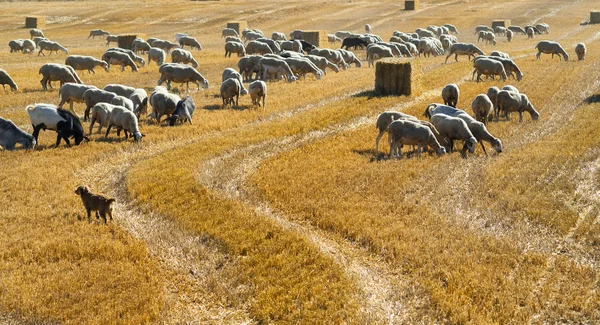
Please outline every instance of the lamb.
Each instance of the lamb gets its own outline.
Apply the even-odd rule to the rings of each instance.
[[[316,48],[310,51],[310,55],[315,55],[319,56],[324,57],[328,60],[344,70],[348,69],[348,64],[345,62],[341,53],[337,51],[329,49],[318,49]]]
[[[490,53],[490,56],[493,56],[503,58],[510,59],[509,55],[506,53],[498,51],[492,51],[494,52]]]
[[[470,131],[478,142],[480,143],[485,154],[488,155],[483,142],[489,142],[497,153],[502,153],[502,144],[500,139],[493,137],[482,122],[477,121],[466,112],[449,106],[438,104],[430,104],[426,109],[425,115],[429,117],[440,114],[458,118],[463,120],[467,125]]]
[[[103,29],[93,29],[95,30],[91,30],[89,35],[87,39],[89,39],[91,36],[94,40],[96,36],[100,36],[100,37],[104,38],[109,35],[110,35],[110,33],[102,30]]]
[[[255,72],[255,79],[259,79],[260,68],[259,61],[264,57],[257,55],[251,55],[241,58],[238,62],[238,66],[240,74],[241,73],[245,80],[253,80],[252,76]]]
[[[331,44],[341,43],[342,41],[342,39],[338,37],[333,34],[328,34],[328,42]]]
[[[535,38],[534,37],[534,29],[530,27],[529,26],[526,30],[527,35],[529,39]]]
[[[171,116],[169,119],[169,125],[174,126],[176,122],[180,121],[183,125],[187,120],[192,126],[192,117],[194,113],[195,109],[195,104],[193,98],[190,96],[186,96],[177,103],[175,112]]]
[[[544,23],[540,23],[535,25],[535,27],[541,32],[545,32],[543,33],[549,34],[549,32],[550,26],[548,24]]]
[[[326,58],[318,56],[312,55],[308,55],[304,57],[309,60],[326,74],[326,68],[330,68],[331,69],[337,73],[339,70],[338,66],[327,60]]]
[[[131,50],[124,49],[120,48],[110,48],[106,51],[119,52],[124,53],[128,55],[131,59],[132,60],[143,67],[145,66],[145,60],[141,57],[137,55]]]
[[[138,88],[133,91],[129,97],[129,98],[133,103],[133,111],[139,119],[140,115],[143,114],[147,114],[148,96],[145,90],[140,88]]]
[[[105,37],[106,41],[106,46],[109,46],[111,42],[112,43],[118,43],[118,35],[110,35],[110,34]]]
[[[171,82],[182,83],[180,84],[186,83],[186,91],[190,92],[189,91],[189,82],[192,82],[197,85],[199,91],[201,84],[204,89],[209,88],[209,82],[194,68],[186,65],[172,64],[168,64],[160,67],[161,76],[158,82],[159,87],[165,80],[167,84],[167,89],[171,89]]]
[[[285,62],[287,63],[294,74],[299,75],[304,75],[308,73],[312,73],[318,81],[321,79],[323,74],[323,71],[313,64],[309,59],[303,58],[285,58]]]
[[[289,41],[285,41],[280,44],[281,49],[284,50],[290,51],[299,52],[299,53],[303,51],[302,48],[302,44],[300,41],[296,40],[291,40]]]
[[[245,88],[243,84],[243,80],[241,74],[239,73],[235,70],[231,68],[225,68],[222,74],[222,81],[224,81],[231,78],[237,79],[239,81],[241,88],[241,95],[245,95],[249,93],[248,92]]]
[[[79,145],[84,139],[89,140],[88,138],[84,136],[84,131],[80,121],[76,116],[66,110],[58,109],[54,105],[48,104],[36,104],[25,107],[34,129],[33,136],[37,144],[40,130],[53,130],[57,132],[57,140],[55,146],[56,149],[59,145],[62,138],[70,148],[71,145],[69,139],[72,137],[75,139],[75,145]]]
[[[165,62],[166,58],[166,53],[162,49],[154,47],[153,47],[148,50],[148,64],[149,66],[152,61],[156,62],[158,66],[160,66]]]
[[[390,145],[390,158],[394,156],[402,156],[401,149],[403,145],[417,145],[418,147],[417,155],[420,156],[423,146],[429,146],[436,150],[437,156],[443,156],[446,152],[445,148],[441,146],[434,135],[433,131],[428,127],[414,121],[409,120],[399,119],[390,123],[388,129],[388,137]]]
[[[10,89],[15,92],[19,91],[18,90],[18,86],[10,76],[6,70],[0,69],[0,83],[3,87],[3,88],[6,93],[6,85],[9,85]]]
[[[10,151],[14,150],[17,143],[21,144],[24,149],[35,149],[36,141],[34,137],[18,127],[10,120],[0,118],[0,147]]]
[[[367,53],[368,67],[375,66],[374,61],[381,58],[392,57],[393,57],[393,53],[392,52],[389,48],[377,45],[372,45],[367,51]]]
[[[8,45],[10,48],[10,53],[14,53],[21,52],[23,49],[23,40],[11,40],[8,44]]]
[[[526,33],[526,31],[522,28],[521,27],[512,25],[513,26],[509,26],[507,29],[512,31],[514,33],[519,33],[523,35],[527,34]]]
[[[90,111],[92,107],[98,103],[102,102],[109,103],[118,95],[115,93],[95,88],[86,90],[83,94],[83,99],[86,104],[86,108],[84,114],[84,120],[88,120]]]
[[[125,108],[133,112],[134,108],[134,104],[133,103],[129,98],[123,96],[119,96],[120,95],[117,96],[111,100],[111,104],[116,106],[120,106]]]
[[[181,63],[186,64],[191,63],[191,64],[194,68],[198,68],[198,63],[194,58],[191,52],[181,49],[175,49],[171,52],[172,62],[175,63]]]
[[[442,96],[445,105],[450,105],[448,106],[456,107],[457,103],[459,99],[459,95],[460,93],[458,85],[454,84],[447,84],[442,90]]]
[[[457,29],[454,25],[450,24],[445,24],[442,26],[448,28],[448,29],[451,33],[458,34],[459,34],[458,30]]]
[[[139,39],[135,39],[132,44],[132,49],[135,53],[142,52],[147,52],[150,50],[151,46],[147,42],[143,40],[138,38]]]
[[[116,201],[114,198],[110,198],[102,195],[96,194],[92,194],[86,186],[78,186],[74,193],[80,196],[86,210],[88,218],[88,223],[92,222],[91,221],[91,212],[96,210],[96,218],[99,219],[99,215],[103,219],[105,224],[107,224],[107,220],[106,216],[108,215],[111,221],[114,219],[112,217],[113,205]]]
[[[68,54],[68,49],[67,49],[59,44],[59,43],[48,40],[44,39],[46,40],[42,40],[37,44],[40,49],[38,53],[38,57],[41,54],[45,55],[42,50],[48,50],[50,55],[54,50],[58,56],[58,51],[60,50]]]
[[[495,113],[496,121],[498,121],[499,111],[504,110],[506,120],[509,120],[509,114],[511,111],[515,111],[519,112],[520,120],[518,121],[523,122],[522,112],[526,111],[530,113],[532,120],[539,120],[539,113],[536,111],[526,95],[509,91],[503,90],[497,94],[496,99],[496,109]]]
[[[59,96],[61,99],[58,107],[62,108],[65,103],[70,103],[70,111],[74,114],[76,114],[73,107],[75,102],[81,103],[85,103],[83,95],[86,91],[90,89],[98,89],[94,86],[74,83],[65,83],[59,90]]]
[[[511,30],[507,30],[506,33],[507,41],[510,42],[512,41],[513,36],[513,32]]]
[[[109,117],[113,109],[116,105],[107,103],[98,103],[92,108],[91,115],[89,131],[89,135],[91,136],[93,127],[97,120],[99,124],[97,133],[101,133],[102,127],[104,126],[108,126]]]
[[[265,38],[258,38],[256,41],[266,44],[267,44],[273,53],[278,54],[281,52],[281,48],[279,45],[279,43],[273,40]]]
[[[486,58],[482,58],[474,61],[474,65],[473,78],[477,72],[477,82],[482,81],[481,77],[482,73],[484,75],[490,76],[496,75],[501,76],[502,80],[506,80],[507,76],[503,65],[501,62],[491,59]]]
[[[163,40],[156,40],[153,42],[149,44],[152,45],[150,46],[159,48],[163,50],[167,53],[170,53],[171,50],[175,48],[179,48],[180,46],[179,44],[170,42],[171,41]]]
[[[176,111],[177,105],[182,99],[178,96],[168,92],[166,88],[161,86],[157,86],[151,94],[149,98],[149,101],[154,110],[150,116],[156,118],[157,124],[160,124],[160,120],[163,115],[171,115]]]
[[[583,60],[585,59],[586,51],[587,51],[586,47],[584,43],[578,43],[575,48],[575,51],[579,60]]]
[[[272,35],[271,39],[277,41],[286,41],[287,39],[285,34],[280,32],[273,32]]]
[[[37,45],[34,41],[27,39],[28,40],[23,40],[22,48],[22,52],[25,53],[31,54],[37,49]]]
[[[132,136],[135,142],[140,142],[144,136],[139,130],[138,121],[134,113],[123,107],[118,106],[114,106],[110,113],[105,137],[107,138],[111,128],[114,126],[117,127],[117,136],[121,136],[120,135],[121,128],[123,130],[125,135],[125,140]]]
[[[487,125],[488,118],[491,117],[493,106],[493,104],[489,97],[485,94],[480,94],[475,97],[472,103],[472,108],[475,115],[475,119]]]
[[[556,53],[559,58],[562,62],[561,55],[564,57],[565,61],[568,61],[569,56],[559,43],[550,41],[542,41],[537,44],[535,48],[538,49],[538,53],[536,55],[536,59],[539,60],[542,53],[547,54],[552,54],[552,59]]]
[[[120,96],[127,97],[127,98],[131,96],[134,92],[135,90],[136,89],[132,87],[119,84],[108,84],[103,88],[105,91],[114,93]]]
[[[228,36],[237,37],[239,38],[239,35],[235,29],[229,28],[225,28],[222,30],[222,34],[221,38],[228,37]]]
[[[269,46],[270,45],[254,40],[251,41],[246,44],[246,52],[249,54],[253,54],[257,53],[258,54],[263,55],[267,53],[273,53],[273,52]]]
[[[249,93],[252,100],[252,104],[257,106],[260,107],[262,101],[262,106],[264,110],[266,103],[267,91],[267,87],[265,82],[261,80],[257,80],[249,84]]]
[[[102,66],[108,73],[109,68],[107,62],[97,59],[91,56],[70,55],[65,59],[65,64],[70,66],[77,70],[86,70],[90,73],[95,73],[94,68],[98,66]]]
[[[122,52],[114,51],[107,51],[102,55],[102,60],[106,62],[109,69],[111,64],[117,64],[121,65],[121,71],[123,72],[126,66],[131,67],[133,73],[138,71],[138,67],[128,54]]]
[[[450,48],[450,49],[449,53],[446,58],[445,63],[447,63],[448,58],[454,54],[455,56],[455,61],[458,62],[458,55],[468,55],[469,61],[471,58],[471,56],[475,57],[475,54],[481,55],[485,55],[485,53],[478,48],[473,44],[469,43],[454,43]]]
[[[245,56],[246,54],[246,48],[243,43],[235,42],[230,42],[232,41],[225,43],[225,57],[229,56],[230,57],[232,53],[237,53],[238,57],[241,56]]]
[[[39,29],[30,29],[30,35],[32,40],[35,37],[40,37],[45,38],[43,31]]]
[[[47,63],[40,68],[39,72],[43,77],[40,82],[42,86],[43,90],[47,90],[47,84],[50,83],[50,88],[52,88],[51,81],[60,81],[61,86],[68,82],[81,84],[84,83],[80,80],[75,71],[72,67],[64,65],[51,63]]]
[[[229,105],[233,106],[237,107],[240,94],[241,90],[241,85],[237,79],[227,79],[221,84],[220,91],[223,103],[223,108]],[[235,97],[235,102],[233,101]]]
[[[274,58],[262,57],[259,62],[260,71],[262,71],[262,80],[266,81],[269,74],[276,74],[278,81],[284,74],[287,78],[288,82],[293,82],[297,80],[290,68],[288,64],[283,60]]]
[[[191,49],[197,48],[198,52],[202,50],[202,47],[198,40],[193,37],[187,36],[183,36],[179,38],[178,42],[181,48],[182,48],[187,45],[188,47],[189,45]]]
[[[435,114],[430,118],[430,122],[436,127],[441,136],[447,138],[450,144],[448,152],[452,152],[453,148],[453,140],[464,140],[464,144],[460,154],[465,158],[467,149],[470,153],[474,153],[475,148],[477,141],[469,129],[465,121],[459,118],[443,114]]]

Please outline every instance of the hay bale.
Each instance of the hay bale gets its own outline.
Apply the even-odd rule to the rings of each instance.
[[[590,24],[599,24],[600,22],[600,11],[591,11],[590,14]]]
[[[509,19],[501,19],[499,20],[493,20],[492,25],[492,29],[496,30],[494,29],[498,26],[499,26],[507,28],[507,27],[511,26],[511,20]]]
[[[375,93],[382,96],[387,96],[392,95],[397,96],[404,95],[408,96],[411,95],[411,84],[412,70],[410,62],[407,62],[397,58],[386,58],[376,62],[375,71]]]
[[[418,10],[420,6],[420,0],[409,0],[405,1],[405,10]]]
[[[242,32],[245,28],[248,28],[248,23],[245,21],[233,21],[227,23],[227,28],[230,28],[235,30],[241,38]]]
[[[45,23],[45,17],[43,16],[27,16],[25,22],[25,28],[36,28],[40,29],[45,28],[46,24]]]
[[[323,47],[327,46],[328,42],[328,38],[327,31],[325,30],[303,30],[302,33],[302,39],[307,42],[316,46],[317,47]]]
[[[118,39],[118,47],[121,48],[130,50],[133,48],[133,44],[132,44],[135,39],[138,38],[146,39],[145,34],[129,34],[125,35],[119,35],[117,39]]]

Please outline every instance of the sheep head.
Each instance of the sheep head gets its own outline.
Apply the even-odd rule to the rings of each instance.
[[[470,137],[465,141],[465,145],[468,150],[470,153],[474,153],[477,142],[477,141],[474,137]]]
[[[502,144],[500,140],[501,139],[495,138],[494,137],[491,143],[493,148],[497,153],[501,153],[502,151]]]

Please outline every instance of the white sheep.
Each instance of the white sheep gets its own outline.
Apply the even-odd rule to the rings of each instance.
[[[262,80],[268,80],[268,75],[273,74],[277,75],[277,80],[281,79],[281,77],[285,75],[289,83],[297,80],[290,68],[288,64],[283,60],[275,58],[268,57],[264,57],[259,60],[258,64],[260,68],[259,69],[262,73]]]
[[[131,111],[134,111],[134,106],[133,102],[129,98],[122,96],[119,95],[117,96],[111,100],[111,104],[124,107]]]
[[[221,84],[220,91],[223,103],[223,107],[230,106],[238,107],[238,102],[241,91],[241,86],[240,82],[236,79],[227,79]],[[234,100],[235,97],[235,102]]]
[[[520,93],[518,89],[514,86],[510,85],[506,85],[501,89],[504,90],[509,91],[517,93]]]
[[[169,119],[169,125],[174,126],[178,121],[184,124],[187,120],[192,126],[193,124],[192,117],[194,113],[195,109],[195,104],[193,98],[190,96],[186,96],[177,103],[175,112],[171,116]]]
[[[21,144],[23,148],[28,149],[34,149],[36,145],[36,141],[34,137],[18,127],[10,120],[0,118],[0,147],[6,150],[14,150],[17,143]]]
[[[313,74],[317,80],[320,80],[324,74],[322,70],[320,69],[307,58],[300,58],[291,57],[283,59],[288,65],[292,71],[295,75],[300,76],[300,75],[304,76],[309,73]]]
[[[578,60],[583,60],[585,59],[586,51],[587,51],[586,47],[584,43],[578,43],[575,48],[575,51],[578,58]]]
[[[308,59],[326,74],[326,68],[330,68],[331,69],[337,73],[339,70],[338,66],[327,60],[326,58],[318,56],[312,55],[307,55],[304,57]]]
[[[239,38],[239,34],[238,33],[235,29],[229,28],[224,28],[222,31],[222,33],[221,38],[222,38],[230,36],[237,37]]]
[[[264,110],[266,104],[267,90],[267,86],[265,82],[261,80],[257,80],[249,84],[249,88],[248,91],[250,95],[252,102],[252,104],[257,106],[260,107],[262,101],[262,106]]]
[[[445,63],[447,63],[448,58],[454,54],[455,56],[455,61],[458,62],[458,55],[468,55],[468,59],[470,60],[471,56],[475,57],[475,54],[480,55],[485,55],[485,53],[474,45],[475,44],[467,43],[454,43],[450,48],[449,53],[446,58]]]
[[[457,104],[459,99],[460,91],[458,85],[454,84],[447,84],[442,90],[442,97],[444,101],[444,104],[454,107],[456,107]]]
[[[445,148],[440,145],[431,129],[421,123],[410,120],[399,119],[390,123],[388,129],[388,138],[390,146],[390,150],[389,154],[390,158],[394,156],[402,156],[401,149],[403,145],[418,145],[417,154],[419,157],[424,146],[432,147],[436,152],[438,156],[443,156],[446,152]]]
[[[70,66],[77,70],[86,70],[90,73],[95,73],[94,68],[100,66],[104,68],[107,73],[109,69],[108,67],[108,63],[90,56],[70,55],[65,60],[65,64]]]
[[[81,84],[83,83],[76,73],[74,69],[70,66],[59,64],[47,63],[40,68],[39,72],[43,77],[40,81],[43,89],[47,91],[47,84],[49,84],[51,89],[52,87],[51,81],[60,81],[61,86],[68,82]]]
[[[119,84],[107,84],[103,89],[103,90],[114,93],[120,96],[126,97],[130,97],[136,89],[132,87]]]
[[[148,97],[147,93],[144,89],[138,88],[133,91],[129,97],[129,98],[133,103],[133,111],[139,119],[140,115],[144,114],[143,115],[147,114]]]
[[[201,86],[205,89],[209,87],[209,83],[207,79],[202,76],[195,68],[186,65],[176,64],[170,63],[172,64],[166,64],[160,67],[158,71],[162,74],[158,82],[159,87],[163,82],[167,82],[167,89],[171,89],[171,82],[179,83],[181,84],[186,83],[186,91],[190,92],[189,91],[189,82],[192,82],[197,85],[199,91]]]
[[[535,48],[539,51],[536,55],[536,60],[539,60],[542,53],[547,54],[552,54],[552,59],[556,53],[559,58],[562,62],[561,54],[564,58],[566,62],[570,58],[566,52],[559,43],[551,41],[540,41]]]
[[[436,127],[441,136],[447,138],[449,142],[449,152],[453,152],[453,140],[463,140],[464,144],[460,154],[464,156],[467,150],[472,153],[474,152],[477,141],[469,129],[466,123],[462,119],[443,114],[435,114],[430,118],[430,122]]]
[[[481,58],[483,59],[474,60],[474,64],[473,79],[475,78],[475,74],[477,73],[477,82],[482,81],[481,75],[492,76],[496,75],[501,76],[502,80],[506,80],[507,76],[503,65],[501,62],[491,59],[485,58]]]
[[[243,79],[240,73],[235,70],[231,68],[225,68],[222,74],[222,82],[228,79],[233,78],[238,80],[240,84],[241,88],[241,93],[239,94],[244,95],[248,94],[248,90],[246,90],[243,84]]]
[[[196,48],[199,51],[203,50],[201,45],[196,38],[189,36],[183,36],[178,39],[178,42],[181,47],[182,48],[187,45],[188,46],[192,49]]]
[[[175,49],[171,52],[172,62],[175,63],[181,63],[186,64],[191,63],[191,64],[194,68],[198,68],[198,63],[193,56],[192,53],[186,50],[180,49]]]
[[[526,30],[527,35],[529,39],[535,38],[534,37],[534,29],[530,27],[529,26]]]
[[[520,120],[521,123],[523,120],[522,113],[525,111],[529,112],[532,120],[538,120],[540,115],[534,108],[528,98],[525,94],[516,93],[511,91],[502,90],[497,94],[496,99],[496,105],[495,118],[497,122],[498,120],[500,111],[504,111],[505,116],[506,120],[509,120],[509,113],[516,110],[519,114]]]
[[[263,55],[269,53],[273,53],[272,49],[270,48],[268,44],[264,43],[255,40],[249,41],[246,46],[246,53],[249,54],[258,54]]]
[[[145,41],[141,39],[138,38],[134,40],[132,44],[132,49],[135,53],[142,52],[147,52],[150,50],[151,46]]]
[[[302,43],[298,40],[291,40],[289,41],[285,41],[280,44],[281,49],[283,50],[292,51],[300,53],[303,51],[302,47]]]
[[[28,39],[24,40],[23,39],[22,52],[25,53],[32,54],[37,48],[37,44],[33,41]]]
[[[155,117],[157,124],[160,124],[160,120],[163,115],[167,115],[168,116],[172,114],[176,111],[177,105],[181,99],[180,97],[174,94],[168,92],[166,88],[161,86],[156,86],[148,99],[153,109],[153,111],[150,117]]]
[[[493,56],[503,58],[510,59],[509,55],[506,53],[498,51],[494,51],[490,53],[490,56]]]
[[[509,30],[507,30],[506,33],[507,41],[510,42],[512,41],[513,35],[513,31]]]
[[[290,39],[293,40],[302,40],[303,38],[303,34],[302,30],[295,30],[290,33]]]
[[[96,36],[100,36],[100,37],[104,38],[109,35],[110,35],[110,33],[105,31],[101,29],[93,29],[95,30],[91,30],[89,35],[87,39],[89,39],[91,36],[93,40]]]
[[[238,42],[228,41],[225,45],[225,57],[229,56],[230,57],[232,53],[237,53],[238,57],[241,56],[245,56],[246,54],[246,48],[243,43]]]
[[[545,32],[543,33],[549,34],[549,32],[550,26],[548,24],[544,23],[540,23],[535,25],[535,27],[541,32]]]
[[[355,64],[355,66],[359,68],[362,67],[362,62],[357,58],[353,52],[348,50],[342,49],[340,47],[340,49],[335,50],[341,54],[342,58],[346,64],[347,64],[350,68],[351,64]],[[321,66],[317,65],[318,66],[324,71],[325,70]],[[338,69],[332,69],[337,72],[340,70]],[[327,62],[334,65],[333,63],[327,60]],[[331,67],[328,63],[327,67]]]
[[[136,64],[127,53],[125,53],[118,51],[109,51],[103,53],[102,60],[106,62],[109,69],[111,64],[117,64],[121,66],[121,71],[124,72],[126,65],[132,69],[132,72],[137,72],[138,68]]]
[[[18,86],[10,76],[6,70],[0,69],[0,83],[3,87],[3,88],[6,93],[6,84],[7,86],[8,84],[12,91],[14,91],[14,92],[18,91]]]
[[[449,31],[450,32],[455,34],[459,34],[458,30],[457,29],[454,25],[450,24],[444,24],[443,27],[446,27]]]
[[[134,113],[130,111],[123,107],[115,106],[110,113],[107,127],[107,131],[105,136],[107,139],[111,128],[114,126],[117,127],[117,136],[120,136],[120,131],[123,130],[126,138],[133,137],[135,142],[140,142],[144,135],[140,131],[138,125],[138,121]]]
[[[141,57],[135,54],[135,52],[131,50],[119,48],[110,48],[106,51],[119,52],[124,53],[128,55],[131,59],[132,60],[143,67],[145,66],[145,60]]]
[[[286,41],[287,39],[285,34],[280,32],[273,32],[272,35],[271,39],[277,41]]]
[[[64,103],[70,103],[70,111],[75,114],[74,107],[74,102],[81,103],[85,103],[83,96],[86,90],[93,89],[98,89],[94,86],[74,83],[66,83],[60,88],[58,93],[61,100],[58,106],[59,108],[63,108]]]
[[[245,80],[251,80],[258,79],[260,76],[260,60],[264,57],[257,55],[250,55],[242,58],[238,61],[238,68],[244,79]],[[253,79],[253,74],[255,74],[255,78]]]
[[[106,38],[106,46],[109,46],[111,42],[112,43],[118,43],[118,39],[119,37],[118,35],[114,35],[108,34],[110,35],[106,35],[105,40]]]
[[[108,126],[110,115],[113,109],[116,105],[111,104],[107,103],[98,103],[92,108],[91,113],[89,132],[90,136],[92,133],[93,127],[97,120],[99,125],[97,133],[101,133],[102,127],[104,126]]]
[[[54,50],[58,56],[58,50],[65,52],[65,54],[68,54],[68,49],[67,49],[58,43],[45,39],[43,40],[42,40],[37,44],[40,49],[38,53],[38,57],[41,54],[45,55],[42,50],[48,50],[50,55]]]
[[[349,67],[347,63],[345,62],[343,57],[341,53],[335,50],[329,49],[321,49],[315,48],[310,51],[310,54],[319,56],[324,57],[328,60],[344,70],[345,70]]]
[[[10,48],[10,53],[14,53],[21,52],[23,49],[23,40],[18,39],[16,40],[11,40],[8,44]]]
[[[164,62],[165,64],[166,57],[166,53],[162,49],[154,47],[153,47],[148,50],[148,67],[152,61],[156,62],[158,66],[161,66]]]
[[[30,33],[31,39],[34,39],[36,37],[40,37],[45,38],[43,31],[39,29],[30,29]]]
[[[375,66],[374,61],[378,59],[389,57],[393,57],[393,53],[391,49],[390,48],[378,45],[373,45],[367,49],[367,53],[368,67]]]
[[[83,94],[83,99],[86,104],[86,108],[84,114],[84,120],[88,120],[89,118],[90,111],[94,105],[101,102],[110,103],[117,95],[115,93],[95,88],[86,90]]]
[[[472,108],[475,115],[475,119],[487,125],[488,118],[491,117],[493,110],[493,104],[489,97],[485,94],[480,94],[475,97],[472,103]]]

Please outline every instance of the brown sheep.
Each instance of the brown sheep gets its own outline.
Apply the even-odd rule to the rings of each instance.
[[[107,224],[107,220],[106,215],[108,214],[111,221],[113,220],[112,213],[113,208],[112,205],[117,201],[113,198],[111,198],[98,194],[91,193],[87,187],[80,185],[74,192],[81,197],[82,201],[87,212],[88,222],[91,222],[91,212],[96,210],[96,218],[99,219],[99,215],[103,219],[105,224]]]

